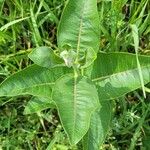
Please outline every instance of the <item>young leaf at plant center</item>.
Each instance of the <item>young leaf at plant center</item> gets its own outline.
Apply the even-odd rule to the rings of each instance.
[[[97,90],[95,86],[91,81],[91,80],[86,77],[76,77],[72,74],[67,74],[56,81],[55,85],[53,89],[52,98],[55,102],[58,109],[59,115],[64,128],[69,138],[72,145],[77,144],[82,138],[85,135],[89,128],[91,116],[95,110],[99,107],[100,107],[99,102]]]
[[[99,109],[94,112],[91,118],[90,126],[89,130],[83,139],[83,149],[86,150],[99,150],[103,143],[106,137],[108,131],[110,127],[112,117],[113,113],[113,106],[112,102],[108,101],[103,101],[101,102],[101,106],[102,106],[100,110]]]
[[[28,55],[31,60],[36,64],[42,67],[51,68],[58,66],[60,66],[64,65],[64,64],[63,60],[58,57],[51,48],[44,46],[42,47],[35,48],[29,55]]]
[[[99,18],[97,10],[97,0],[79,0],[77,1],[73,0],[69,0],[65,8],[61,17],[61,20],[58,28],[58,32],[57,36],[58,46],[61,51],[63,51],[62,48],[63,46],[67,44],[73,47],[71,48],[76,50],[78,56],[79,51],[81,50],[85,50],[90,47],[92,47],[95,52],[97,53],[99,49],[99,33],[100,29],[99,27],[100,21],[99,23]]]
[[[44,68],[36,65],[32,65],[17,73],[16,73],[5,80],[0,84],[0,96],[11,96],[24,95],[28,94],[36,96],[50,98],[51,96],[51,91],[54,84],[56,80],[57,79],[66,73],[70,72],[72,71],[70,68],[70,71],[65,67],[58,67],[50,69]]]
[[[49,98],[36,97],[32,97],[29,101],[25,107],[24,112],[25,115],[39,112],[48,108],[55,108],[56,107],[54,103],[50,98],[48,99]]]
[[[136,57],[134,54],[124,53],[99,53],[94,65],[92,73],[92,81],[93,81],[98,84],[99,97],[103,100],[114,99],[134,90],[141,87],[141,83],[140,80],[137,66]],[[143,71],[143,76],[144,84],[146,84],[150,82],[150,57],[148,56],[140,56],[139,54],[139,59],[141,67],[142,73]]]
[[[76,53],[71,49],[69,50],[65,50],[60,53],[60,57],[63,58],[64,61],[67,67],[69,67],[69,68],[73,66],[76,58]]]
[[[83,66],[81,66],[81,69],[87,68],[88,67],[93,63],[97,56],[97,55],[93,49],[94,48],[87,48],[85,56],[85,62]]]

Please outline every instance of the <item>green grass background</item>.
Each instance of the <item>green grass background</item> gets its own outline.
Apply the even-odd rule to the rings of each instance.
[[[56,34],[60,16],[66,1],[64,0],[0,0],[0,82],[13,73],[18,71],[33,63],[28,59],[27,55],[33,48],[44,45],[49,46],[56,50],[57,47]],[[27,115],[22,114],[27,103],[31,98],[31,96],[24,97],[6,98],[0,98],[0,150],[70,150],[74,150],[78,147],[73,147],[69,146],[68,139],[62,128],[56,111],[48,109],[37,114]],[[140,45],[139,50],[139,54],[150,55],[150,0],[97,0],[98,8],[100,19],[101,34],[100,39],[100,50],[108,52],[117,51],[121,51],[135,53],[132,34],[130,26],[132,23],[137,25],[139,33],[139,39]],[[114,117],[111,126],[112,127],[101,150],[150,150],[150,104],[150,95],[147,91],[147,98],[144,99],[141,88],[127,95],[116,100],[116,107],[114,110]],[[80,150],[80,144],[78,148]]]

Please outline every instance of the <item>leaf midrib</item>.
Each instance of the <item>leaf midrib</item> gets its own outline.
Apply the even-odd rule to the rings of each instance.
[[[75,131],[75,127],[76,117],[76,111],[77,113],[76,109],[76,105],[77,97],[76,98],[77,92],[77,78],[74,74],[74,79],[73,83],[74,81],[73,86],[73,97],[74,99],[73,104],[74,108],[73,111],[74,109],[74,114],[73,127],[73,131],[74,131],[72,136],[73,138],[71,139],[74,139],[75,135],[74,136]]]
[[[74,81],[73,86],[74,84],[73,89],[73,91],[74,95],[73,93],[74,102],[73,107],[74,105],[74,115],[73,128],[72,132],[73,131],[72,139],[74,139],[75,135],[74,136],[75,132],[76,120],[76,113],[77,113],[76,109],[76,105],[77,97],[76,98],[77,92],[77,84],[76,86],[77,82],[77,78],[75,74],[74,75],[74,79],[73,83]],[[79,57],[78,59],[80,47],[81,38],[83,23],[83,18],[85,6],[85,0],[84,2],[83,9],[81,11],[81,15],[79,27],[79,31],[77,41],[77,56],[76,61],[78,61]]]
[[[104,79],[104,80],[113,76],[116,76],[118,74],[119,75],[120,74],[124,74],[122,73],[133,71],[138,70],[138,68],[133,68],[135,69],[131,69],[124,71],[119,72],[109,75],[100,77],[92,79],[93,82],[99,82],[99,81]],[[147,66],[143,65],[145,66],[141,66],[141,69],[149,68],[150,66],[150,65],[145,65]]]

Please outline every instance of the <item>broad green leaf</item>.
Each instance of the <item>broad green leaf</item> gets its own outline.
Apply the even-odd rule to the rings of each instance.
[[[77,55],[81,49],[84,49],[85,50],[90,47],[92,48],[97,52],[99,48],[99,31],[100,33],[99,24],[99,18],[97,10],[97,0],[69,0],[63,12],[60,23],[58,29],[57,42],[58,40],[58,47],[63,50],[64,49],[62,49],[64,45],[69,44],[73,49],[77,51]]]
[[[39,112],[48,108],[55,108],[55,104],[54,103],[50,98],[48,99],[49,98],[37,97],[32,97],[29,101],[25,107],[24,113],[25,115]]]
[[[75,77],[71,74],[69,74],[64,76],[57,80],[53,89],[52,99],[54,100],[57,106],[60,118],[65,131],[68,134],[71,144],[77,144],[82,138],[85,135],[89,128],[91,116],[94,111],[99,107],[99,102],[97,90],[95,86],[91,81],[91,80],[86,77]]]
[[[63,65],[63,60],[58,57],[51,48],[43,46],[44,47],[40,47],[36,48],[28,55],[31,60],[36,64],[40,66],[48,68],[52,68],[58,66]]]
[[[86,150],[99,150],[103,143],[106,137],[108,131],[110,127],[112,117],[113,113],[113,107],[112,102],[108,101],[102,101],[101,103],[101,107],[102,106],[100,110],[96,110],[92,116],[91,119],[90,127],[88,132],[85,136],[83,140],[83,149]]]
[[[32,65],[23,70],[16,73],[5,80],[0,84],[0,96],[13,96],[30,94],[31,95],[37,96],[50,98],[51,96],[51,91],[54,84],[57,78],[58,78],[68,71],[66,68],[67,67],[59,67],[51,69],[44,68],[36,65]]]
[[[134,54],[124,53],[101,53],[97,55],[99,56],[95,62],[92,74],[92,80],[96,82],[98,86],[99,96],[103,100],[110,99],[114,99],[134,90],[141,87],[141,84],[138,70],[137,66],[136,57]],[[148,56],[140,56],[139,54],[139,59],[143,76],[144,84],[147,84],[150,80],[150,57]]]

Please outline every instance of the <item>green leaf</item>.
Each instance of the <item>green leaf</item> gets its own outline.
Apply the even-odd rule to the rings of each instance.
[[[13,96],[30,94],[31,95],[49,98],[51,97],[51,91],[54,84],[56,80],[57,79],[61,76],[65,74],[66,72],[70,72],[65,68],[67,67],[59,67],[51,69],[44,68],[36,65],[32,65],[17,73],[16,73],[5,80],[0,84],[0,96]]]
[[[59,48],[63,50],[63,46],[67,44],[71,46],[72,48],[73,49],[77,51],[77,55],[81,49],[85,50],[90,47],[94,49],[94,50],[96,53],[99,49],[99,34],[100,30],[99,27],[100,21],[99,23],[99,18],[97,10],[97,0],[69,0],[63,12],[60,23],[58,28],[58,32],[57,39]]]
[[[39,112],[48,108],[55,108],[55,105],[53,101],[49,98],[50,99],[46,98],[36,97],[32,97],[25,107],[24,113],[25,115]]]
[[[97,55],[93,49],[92,48],[88,48],[86,52],[85,60],[85,64],[82,66],[80,67],[83,69],[88,67],[93,63],[97,56]]]
[[[60,118],[63,125],[64,129],[68,135],[71,143],[73,145],[78,143],[86,133],[88,131],[90,123],[90,119],[92,114],[99,106],[99,102],[97,90],[94,84],[86,77],[75,77],[71,74],[69,74],[64,76],[57,80],[55,85],[53,89],[52,98],[55,102],[57,106]]]
[[[107,134],[110,127],[112,117],[113,113],[113,107],[112,102],[108,101],[102,101],[101,103],[101,107],[102,106],[100,110],[96,110],[92,116],[91,119],[90,127],[88,132],[85,136],[83,140],[83,144],[84,150],[99,150],[103,143],[105,139]]]
[[[98,86],[99,96],[103,100],[110,99],[114,99],[134,90],[141,87],[141,84],[135,55],[134,54],[124,53],[101,53],[97,55],[99,56],[95,62],[92,74],[92,81],[96,82]],[[138,55],[139,59],[143,76],[144,84],[147,84],[150,80],[150,57],[148,56],[142,56]]]
[[[63,60],[58,57],[51,48],[43,46],[44,47],[40,47],[36,48],[28,55],[31,60],[36,64],[42,67],[51,68],[58,66],[63,65]]]
[[[65,50],[60,53],[60,57],[63,58],[64,61],[67,67],[72,67],[74,64],[74,60],[75,62],[76,55],[74,51],[70,49],[71,50]]]

